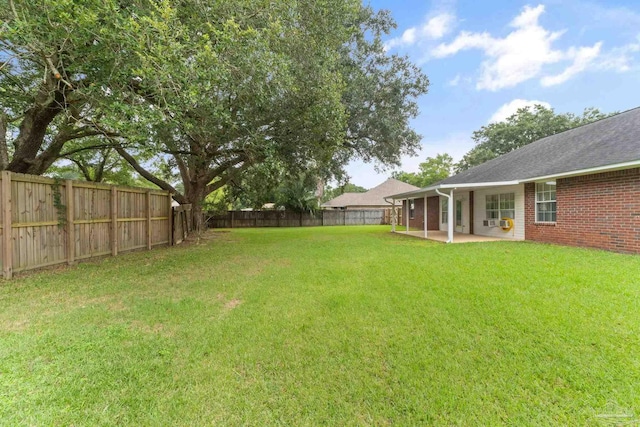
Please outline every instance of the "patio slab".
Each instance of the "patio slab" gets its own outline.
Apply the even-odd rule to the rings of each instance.
[[[502,241],[506,239],[461,233],[454,233],[453,243],[462,243],[481,242]],[[427,240],[430,240],[442,242],[446,242],[448,237],[446,231],[429,230],[427,234]],[[395,234],[401,234],[424,239],[424,230],[416,230],[404,231],[396,230]]]

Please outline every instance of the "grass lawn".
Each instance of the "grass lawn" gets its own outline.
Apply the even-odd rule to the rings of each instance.
[[[248,229],[211,233],[200,244],[130,254],[56,271],[45,271],[0,284],[0,425],[442,425],[606,425],[609,421],[640,423],[640,256],[518,242],[501,242],[446,245],[388,233],[390,227],[329,227],[294,229]]]

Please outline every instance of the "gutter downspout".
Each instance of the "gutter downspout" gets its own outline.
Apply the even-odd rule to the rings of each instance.
[[[447,226],[448,230],[448,239],[445,243],[453,243],[453,208],[454,210],[453,203],[453,188],[450,192],[450,195],[441,192],[437,189],[434,191],[441,196],[447,197],[448,201],[448,222]]]

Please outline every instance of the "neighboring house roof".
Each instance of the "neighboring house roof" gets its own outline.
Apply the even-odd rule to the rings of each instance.
[[[542,179],[551,179],[565,175],[612,170],[628,167],[640,167],[640,107],[560,133],[546,137],[439,182],[422,190],[441,188],[451,188],[455,185],[494,184],[514,184]],[[395,196],[404,195],[396,192]]]
[[[335,208],[353,206],[385,206],[391,204],[383,199],[395,193],[411,191],[419,189],[418,187],[414,186],[392,178],[390,178],[381,184],[363,193],[345,193],[333,199],[328,201],[321,205],[323,207],[331,207]]]

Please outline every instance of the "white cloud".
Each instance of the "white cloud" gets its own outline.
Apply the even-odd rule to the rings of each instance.
[[[481,50],[485,57],[480,67],[480,73],[476,82],[476,88],[494,91],[515,86],[530,79],[539,78],[542,86],[547,87],[561,84],[587,70],[611,70],[623,73],[634,68],[634,62],[640,49],[640,36],[631,43],[605,51],[601,41],[591,46],[572,46],[566,49],[556,49],[553,45],[566,31],[550,31],[539,24],[540,16],[545,12],[545,5],[539,5],[535,7],[527,6],[508,24],[514,29],[504,37],[496,37],[487,32],[478,33],[462,31],[450,42],[440,44],[431,50],[431,57],[442,58],[454,55],[462,51],[473,49]],[[554,74],[549,73],[546,68],[553,64],[564,65],[564,69]],[[460,79],[453,79],[449,84],[460,83]]]
[[[450,86],[456,86],[460,83],[461,79],[462,78],[460,74],[457,74],[454,78],[448,81],[447,84]]]
[[[430,19],[424,24],[420,30],[420,32],[425,38],[436,40],[440,39],[444,36],[449,33],[452,28],[455,21],[453,15],[446,13],[437,15]]]
[[[493,39],[489,33],[474,33],[462,31],[451,44],[441,44],[431,51],[432,55],[438,58],[449,56],[457,53],[462,50],[475,48],[484,50],[488,50],[495,43],[495,39]]]
[[[402,43],[405,44],[411,44],[415,42],[416,38],[416,29],[414,28],[410,28],[404,32],[401,38]]]
[[[562,35],[563,31],[552,32],[542,27],[538,22],[541,15],[545,10],[544,4],[535,7],[525,6],[522,12],[511,21],[510,26],[515,29],[503,38],[496,38],[485,32],[481,33],[461,32],[450,44],[442,43],[432,51],[432,55],[439,58],[450,56],[467,49],[481,49],[487,58],[481,65],[481,74],[476,86],[479,89],[485,89],[493,91],[514,86],[539,75],[545,65],[559,62],[565,58],[565,53],[552,47],[553,42]]]
[[[636,42],[615,48],[603,55],[597,64],[597,68],[603,70],[612,70],[618,72],[625,72],[630,71],[633,67],[634,54],[640,52],[640,36],[638,36]]]
[[[602,42],[598,42],[592,47],[582,47],[578,49],[571,48],[568,53],[567,57],[573,57],[573,63],[569,66],[560,74],[550,76],[546,76],[541,79],[541,85],[546,87],[560,84],[565,82],[575,75],[583,71],[589,67],[599,55],[601,50]]]
[[[519,109],[527,107],[532,107],[537,104],[539,104],[547,108],[551,108],[551,106],[548,102],[536,100],[515,99],[501,106],[491,117],[488,122],[491,123],[495,123],[506,120],[509,117],[516,113]]]
[[[410,46],[424,41],[439,40],[451,31],[455,23],[455,16],[449,13],[440,13],[427,19],[426,18],[424,23],[418,26],[412,27],[404,31],[401,37],[394,38],[388,41],[385,45],[387,49]]]

